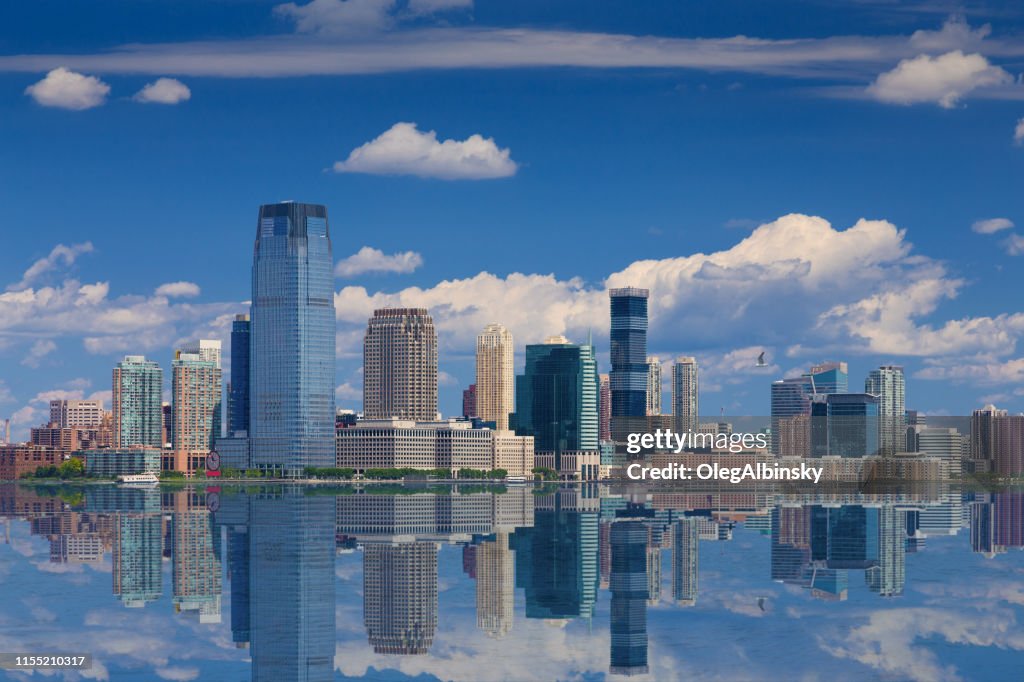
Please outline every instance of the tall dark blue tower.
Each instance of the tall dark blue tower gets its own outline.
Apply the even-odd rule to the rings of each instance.
[[[611,402],[611,417],[614,423],[616,417],[645,417],[647,408],[647,339],[649,290],[627,286],[627,288],[610,289],[610,311],[611,315],[610,344],[611,367],[610,378]]]
[[[250,360],[250,339],[251,323],[249,315],[236,315],[232,325],[231,340],[230,399],[229,432],[249,431],[249,382]]]

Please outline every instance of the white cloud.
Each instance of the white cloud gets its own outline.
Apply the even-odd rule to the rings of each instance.
[[[171,298],[189,298],[198,296],[201,291],[200,287],[194,283],[186,281],[180,281],[162,284],[154,292],[156,296]]]
[[[362,401],[362,387],[353,386],[350,382],[344,382],[344,383],[336,387],[335,394],[336,400],[343,401]]]
[[[424,15],[454,10],[465,9],[471,9],[474,4],[474,0],[409,0],[407,7],[410,13],[416,15]]]
[[[939,31],[921,30],[915,31],[911,36],[909,41],[911,46],[924,52],[933,53],[943,53],[953,50],[979,50],[984,40],[991,35],[991,26],[987,23],[974,30],[967,22],[964,16],[951,16],[943,25]]]
[[[169,667],[158,668],[154,671],[156,675],[162,679],[169,680],[173,682],[186,682],[199,678],[199,669],[194,667],[168,666]]]
[[[932,650],[918,644],[926,641],[1014,650],[1024,649],[1024,637],[1012,610],[999,608],[969,614],[937,608],[892,608],[871,613],[866,624],[845,629],[834,637],[834,643],[827,642],[820,634],[818,640],[823,649],[838,658],[855,660],[879,672],[881,677],[911,680],[919,682],[951,682],[962,679],[955,667],[941,662]]]
[[[83,254],[92,252],[94,248],[90,241],[69,246],[62,244],[57,244],[47,256],[36,261],[25,271],[20,281],[7,287],[7,291],[16,291],[27,287],[44,275],[55,270],[61,265],[68,267],[74,264],[78,257]]]
[[[487,179],[513,176],[519,166],[510,158],[510,150],[499,148],[492,139],[475,134],[462,141],[451,139],[438,142],[436,131],[420,132],[415,123],[399,122],[373,140],[353,150],[345,161],[337,161],[332,168],[337,173],[363,173],[381,175],[411,175],[449,180],[462,179]]]
[[[333,35],[346,34],[357,34],[361,32],[384,30],[393,24],[391,13],[396,5],[396,0],[313,0],[307,4],[299,5],[293,2],[277,5],[274,9],[275,14],[294,21],[297,32]]]
[[[414,251],[399,252],[389,255],[385,254],[380,250],[365,245],[356,253],[338,262],[335,268],[335,275],[344,278],[351,278],[362,274],[377,272],[406,274],[414,271],[424,263],[421,255]]]
[[[155,103],[173,105],[191,99],[191,91],[184,83],[172,78],[161,77],[155,81],[144,86],[133,98],[136,102],[147,103]]]
[[[49,339],[38,339],[31,347],[27,356],[21,362],[22,365],[34,368],[38,368],[42,359],[47,355],[53,352],[57,347],[55,342]]]
[[[1024,382],[1024,358],[1015,358],[1001,361],[989,355],[981,354],[976,356],[960,357],[929,358],[925,360],[926,366],[914,373],[914,377],[922,379],[950,381],[956,383],[969,383],[973,385],[986,386],[1017,384]]]
[[[320,0],[300,6],[293,2],[279,6],[278,15],[295,21],[302,35],[262,36],[238,39],[151,44],[129,44],[93,54],[20,54],[0,56],[0,71],[37,72],[59,66],[106,73],[191,76],[270,77],[313,75],[369,74],[430,69],[483,69],[561,67],[596,68],[667,68],[741,72],[820,80],[831,77],[846,82],[862,83],[896,62],[929,51],[912,43],[911,36],[894,34],[869,36],[840,35],[817,38],[793,36],[773,40],[740,35],[715,38],[681,38],[513,27],[498,29],[478,26],[410,27],[400,31],[383,31],[395,22],[394,2]],[[1024,45],[1012,35],[1004,39],[988,37],[984,42],[984,54],[1013,61],[1024,54]],[[954,31],[945,29],[917,37],[919,46],[935,33],[950,41]],[[969,42],[961,49],[975,51]]]
[[[1014,131],[1014,140],[1015,144],[1019,145],[1024,144],[1024,118],[1022,118],[1017,121]]]
[[[1011,234],[1001,243],[1008,254],[1015,256],[1024,254],[1024,237],[1016,234]]]
[[[971,227],[972,231],[981,234],[992,234],[996,232],[1014,227],[1014,223],[1006,218],[992,218],[990,219],[985,219],[974,222]]]
[[[880,101],[897,104],[935,103],[944,108],[952,108],[962,98],[976,89],[1007,85],[1013,82],[1012,76],[1000,67],[993,65],[981,54],[965,54],[959,49],[937,57],[921,55],[911,59],[904,59],[892,70],[881,74],[867,89],[868,94]]]
[[[110,91],[110,86],[96,78],[71,71],[63,67],[58,67],[48,72],[42,80],[26,88],[25,93],[30,96],[40,105],[74,110],[84,110],[102,105]]]

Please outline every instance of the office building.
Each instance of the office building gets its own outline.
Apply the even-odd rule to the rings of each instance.
[[[514,385],[515,379],[513,363],[513,338],[511,332],[500,324],[490,324],[477,336],[476,347],[476,415],[487,422],[494,422],[497,430],[505,430],[509,428],[509,415],[514,409]]]
[[[610,617],[610,673],[628,676],[646,674],[648,670],[647,600],[648,596],[647,556],[648,527],[640,521],[619,521],[611,524],[610,534],[611,552],[611,566],[609,584],[611,594]]]
[[[890,456],[903,450],[905,443],[905,381],[903,368],[899,366],[886,365],[871,371],[865,382],[865,393],[878,396],[879,402],[880,455]]]
[[[811,405],[811,457],[830,456],[844,458],[860,458],[877,455],[879,450],[879,398],[871,394],[846,394],[815,395]]]
[[[961,462],[962,438],[957,428],[943,428],[931,427],[923,428],[917,432],[916,445],[916,452],[920,452],[930,457],[939,458],[947,462],[949,476],[959,478],[962,470]]]
[[[660,359],[656,356],[651,356],[647,358],[647,404],[646,415],[662,415],[662,368]]]
[[[688,431],[696,433],[698,428],[698,366],[695,357],[684,356],[677,358],[673,365],[672,374],[672,411],[674,428],[677,433],[684,433]]]
[[[599,386],[593,346],[572,344],[562,336],[548,337],[544,344],[527,345],[524,373],[516,377],[516,434],[533,437],[537,465],[553,468],[562,475],[583,480],[596,479],[599,472],[598,423],[598,398]]]
[[[610,352],[611,366],[610,379],[611,401],[611,417],[613,424],[617,417],[642,417],[647,415],[647,366],[648,290],[632,287],[610,289]]]
[[[229,435],[238,432],[248,433],[250,413],[250,350],[251,322],[249,314],[238,314],[232,324],[230,354],[231,358],[230,375],[228,431]]]
[[[781,450],[780,435],[781,431],[780,420],[799,415],[810,415],[811,407],[811,398],[814,394],[814,384],[809,376],[803,376],[774,381],[771,385],[770,414],[771,432],[771,453],[778,456],[788,454]]]
[[[807,375],[812,381],[813,393],[818,394],[843,393],[849,392],[848,383],[848,366],[846,362],[824,362],[811,367]]]
[[[335,321],[332,249],[325,206],[290,202],[261,206],[259,213],[253,263],[249,380],[250,390],[250,455],[254,467],[292,477],[302,475],[306,466],[330,467],[334,461]]]
[[[358,473],[377,468],[408,468],[424,470],[444,469],[456,473],[461,469],[491,470],[500,468],[515,476],[531,476],[534,465],[533,437],[517,436],[512,432],[472,428],[471,422],[460,420],[421,422],[397,419],[357,420],[354,425],[336,432],[336,467],[353,469]]]
[[[144,356],[126,356],[114,367],[112,388],[113,424],[113,440],[116,447],[147,446],[162,447],[163,414],[161,408],[163,373],[158,363],[146,360]]]
[[[437,419],[437,369],[438,363],[437,336],[433,321],[425,308],[387,308],[375,310],[368,323],[364,339],[363,358],[363,412],[367,419],[395,418],[428,421]]]
[[[190,475],[205,466],[206,455],[213,449],[215,439],[220,436],[222,383],[221,370],[215,357],[219,358],[219,342],[215,342],[217,355],[209,352],[205,357],[199,353],[187,353],[181,350],[176,352],[172,365],[172,440],[174,455],[174,469]]]
[[[609,374],[599,374],[599,441],[611,441],[611,402],[610,379]]]
[[[102,401],[98,400],[81,400],[60,399],[49,401],[49,423],[59,428],[70,428],[74,427],[93,428],[99,427],[103,424],[104,412]]]

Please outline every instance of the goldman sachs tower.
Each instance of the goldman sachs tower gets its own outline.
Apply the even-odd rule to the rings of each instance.
[[[325,206],[285,201],[260,207],[253,258],[250,351],[250,453],[252,466],[288,477],[302,476],[305,467],[329,467],[335,464],[334,427],[335,329],[332,250]]]

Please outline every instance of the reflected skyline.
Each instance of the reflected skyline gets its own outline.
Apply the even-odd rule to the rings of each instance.
[[[850,623],[820,655],[856,677],[870,677],[882,669],[844,653],[860,646],[857,624],[868,614],[906,614],[908,605],[935,609],[947,601],[966,613],[989,605],[958,597],[963,571],[1024,569],[1024,491],[808,494],[664,493],[593,486],[501,489],[381,486],[325,488],[265,486],[248,490],[159,489],[95,486],[55,495],[27,486],[5,485],[0,487],[8,576],[29,582],[3,599],[30,598],[44,570],[54,574],[48,584],[92,603],[90,621],[155,634],[154,628],[172,627],[184,658],[179,664],[202,679],[230,673],[233,679],[308,681],[391,672],[393,678],[423,673],[443,679],[470,679],[470,668],[451,668],[465,647],[530,666],[517,669],[529,680],[577,674],[662,679],[679,665],[699,676],[720,665],[702,654],[696,634],[737,618],[753,627],[812,613]],[[111,650],[99,657],[115,679],[146,679],[145,663]],[[104,586],[59,585],[110,571]],[[953,654],[922,640],[914,648],[936,658]],[[956,655],[993,654],[990,646],[976,643]],[[42,541],[36,564],[17,550]],[[1003,618],[1020,619],[1019,607],[1003,605]],[[925,579],[933,563],[943,572]],[[998,651],[1016,652],[1011,642]]]

